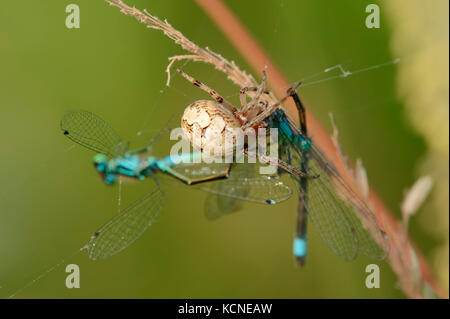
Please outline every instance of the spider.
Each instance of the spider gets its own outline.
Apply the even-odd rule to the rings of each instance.
[[[225,147],[229,145],[235,146],[238,134],[250,135],[260,128],[265,128],[268,124],[264,121],[278,109],[285,100],[290,97],[295,90],[302,84],[299,82],[289,89],[287,94],[273,104],[269,104],[268,100],[261,100],[262,94],[267,95],[270,93],[266,89],[266,73],[264,70],[261,84],[256,87],[243,87],[240,91],[240,98],[241,108],[239,109],[229,102],[214,90],[179,69],[174,67],[179,74],[194,85],[211,95],[215,101],[209,100],[198,100],[188,106],[185,110],[181,120],[182,129],[192,145],[197,149],[202,150],[220,149],[220,155],[224,154],[225,156],[234,151],[234,147]],[[316,178],[319,176],[310,176],[279,159],[276,159],[276,165],[291,174],[304,178]],[[254,154],[249,152],[248,145],[244,145],[244,153],[248,156],[255,156],[259,158],[261,162],[268,163],[273,163],[274,159],[264,154]],[[247,105],[246,101],[248,92],[256,92],[251,100]]]

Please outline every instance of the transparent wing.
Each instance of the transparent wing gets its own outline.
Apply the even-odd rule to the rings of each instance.
[[[234,212],[238,210],[240,205],[238,200],[234,198],[220,195],[211,194],[205,199],[204,206],[204,211],[205,215],[208,220],[215,220],[223,216]]]
[[[214,220],[219,218],[223,216],[234,212],[240,209],[240,201],[233,197],[218,195],[215,194],[222,194],[226,193],[225,187],[227,187],[227,183],[217,183],[211,187],[217,188],[213,192],[213,194],[211,194],[206,198],[204,206],[204,210],[206,218],[210,220]],[[250,171],[254,168],[250,165],[246,165],[243,169],[245,170],[245,176],[251,177],[252,172]],[[243,197],[248,197],[249,188],[243,190],[243,194],[240,195]]]
[[[310,152],[308,175],[320,175],[319,179],[307,179],[307,212],[320,236],[332,251],[345,260],[353,260],[359,252],[375,260],[384,259],[389,249],[389,244],[385,235],[372,212],[345,183],[335,168],[328,163],[318,148],[313,146]],[[296,161],[300,161],[301,152],[296,152]]]
[[[165,199],[163,194],[159,186],[155,186],[148,194],[129,205],[119,214],[114,217],[99,229],[91,238],[87,245],[88,257],[93,260],[100,260],[105,259],[114,255],[125,249],[142,236],[149,226],[153,223],[160,213],[163,207]]]
[[[184,176],[193,179],[203,179],[212,176],[221,176],[225,174],[228,170],[230,165],[225,163],[212,163],[208,164],[203,162],[199,163],[183,163],[173,166],[172,168]],[[207,182],[208,184],[211,182]]]
[[[97,152],[113,157],[119,155],[124,152],[126,146],[116,132],[104,121],[99,117],[92,113],[84,110],[74,110],[66,113],[61,120],[61,128],[64,134],[72,140],[81,145]]]
[[[352,236],[357,237],[358,251],[371,258],[377,260],[385,258],[389,251],[389,242],[385,233],[382,229],[373,213],[354,191],[346,184],[335,168],[328,163],[322,153],[316,146],[311,149],[312,161],[311,168],[322,177],[315,180],[311,180],[311,188],[315,187],[314,183],[318,183],[319,189],[327,189],[326,193],[321,195],[324,200],[330,200],[333,204],[333,206],[340,215],[345,215],[347,221],[350,223]]]
[[[236,199],[261,203],[268,204],[275,204],[284,201],[291,197],[292,193],[291,189],[281,181],[277,175],[268,175],[260,174],[259,168],[262,166],[258,164],[242,163],[237,163],[232,165],[229,177],[196,184],[190,186],[213,194],[230,197]],[[215,164],[211,170],[210,164],[203,164],[199,165],[189,164],[180,165],[174,168],[186,176],[199,176],[199,171],[205,173],[208,171],[216,173],[220,172],[220,169],[228,168],[228,164]],[[212,176],[210,175],[201,175],[204,176]]]
[[[295,143],[290,143],[292,152],[296,157],[296,166],[300,165],[302,156],[308,156],[309,170],[308,175],[321,175],[316,179],[308,179],[307,193],[308,197],[307,210],[309,216],[325,242],[336,254],[347,260],[352,260],[359,251],[372,259],[381,260],[389,253],[389,241],[374,215],[364,202],[353,191],[345,182],[332,164],[328,162],[326,158],[318,148],[313,144],[310,151],[306,153],[302,152],[301,147]],[[293,136],[300,136],[302,133],[291,119],[287,117]],[[287,140],[292,140],[292,136],[287,136]]]

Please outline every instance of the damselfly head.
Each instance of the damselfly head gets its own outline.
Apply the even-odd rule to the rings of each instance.
[[[106,184],[112,184],[115,182],[116,178],[116,174],[108,168],[108,161],[107,157],[103,154],[96,154],[93,159],[93,162],[96,169]]]
[[[107,157],[103,154],[96,154],[93,158],[93,162],[95,167],[96,167],[99,172],[104,172],[106,171],[107,163]]]

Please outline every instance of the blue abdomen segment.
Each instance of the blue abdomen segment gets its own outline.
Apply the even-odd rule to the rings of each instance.
[[[300,238],[296,237],[294,240],[293,247],[293,253],[296,258],[302,258],[306,256],[307,250],[307,243],[306,238]]]

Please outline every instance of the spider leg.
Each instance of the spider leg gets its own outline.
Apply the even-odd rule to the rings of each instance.
[[[278,166],[278,168],[279,168],[285,171],[294,176],[305,179],[315,179],[320,177],[320,175],[309,175],[292,166],[278,158],[270,158],[269,156],[262,154],[250,152],[249,153],[248,148],[244,148],[244,154],[248,157],[255,157],[260,160],[260,162],[267,164],[274,164]]]
[[[240,91],[240,98],[241,108],[244,108],[246,104],[247,91],[248,92],[257,92],[257,91],[259,87],[251,86],[253,87],[243,87]],[[269,91],[266,90],[262,93],[266,94],[269,94]]]
[[[288,90],[288,93],[275,103],[271,105],[268,107],[251,121],[243,125],[242,128],[245,131],[246,128],[252,127],[260,123],[277,110],[280,105],[287,99],[292,96],[291,90],[295,91],[301,84],[301,82],[298,82],[298,83]]]
[[[195,79],[181,70],[175,67],[173,68],[183,77],[194,85],[198,87],[209,94],[219,103],[223,105],[229,109],[233,114],[238,113],[239,110],[229,102],[222,97],[222,96],[212,89],[210,88],[206,85]]]
[[[263,70],[263,74],[262,81],[256,92],[255,96],[253,98],[250,102],[250,103],[244,106],[244,104],[241,109],[241,111],[240,109],[241,114],[245,114],[247,111],[255,106],[258,100],[262,94],[265,90],[266,84],[266,74],[265,70]],[[242,102],[242,97],[241,99],[241,104]]]

